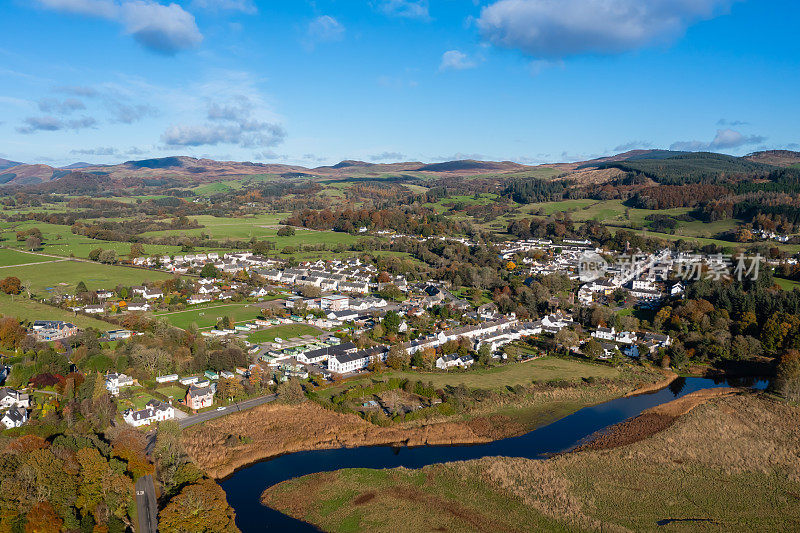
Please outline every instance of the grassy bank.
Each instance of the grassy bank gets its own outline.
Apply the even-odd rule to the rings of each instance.
[[[800,408],[778,403],[763,395],[749,393],[706,398],[687,413],[685,403],[660,414],[682,414],[664,430],[638,441],[608,449],[592,449],[540,461],[517,458],[493,458],[431,466],[418,470],[347,470],[312,475],[282,483],[265,491],[263,498],[267,504],[328,531],[406,531],[446,529],[452,531],[544,530],[665,531],[796,531],[800,523],[800,433]]]

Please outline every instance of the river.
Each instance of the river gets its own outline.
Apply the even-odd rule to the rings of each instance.
[[[569,450],[600,430],[639,414],[644,410],[701,389],[728,386],[750,386],[763,389],[769,384],[766,380],[750,379],[736,380],[697,378],[677,378],[668,388],[651,393],[613,400],[594,406],[584,408],[555,422],[522,435],[483,444],[463,446],[442,446],[402,447],[380,446],[307,451],[288,454],[259,462],[236,472],[221,482],[229,503],[235,509],[237,526],[245,533],[266,531],[318,531],[314,527],[285,515],[260,503],[260,494],[267,488],[288,479],[314,473],[345,468],[392,468],[397,467],[418,468],[435,463],[482,458],[488,456],[503,456],[539,459],[551,454]]]

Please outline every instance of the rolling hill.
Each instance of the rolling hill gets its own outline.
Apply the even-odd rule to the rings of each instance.
[[[800,163],[800,152],[780,151],[757,152],[744,157],[702,152],[691,153],[662,150],[634,150],[588,161],[530,166],[508,161],[499,162],[491,161],[463,160],[431,163],[415,162],[380,163],[346,160],[334,165],[309,168],[303,166],[227,161],[178,156],[129,161],[114,165],[79,163],[57,168],[42,164],[22,164],[0,158],[0,187],[37,187],[60,180],[74,172],[65,188],[73,191],[81,180],[89,180],[90,189],[109,189],[153,185],[176,187],[187,187],[224,180],[238,179],[261,175],[270,175],[287,179],[380,179],[401,175],[406,178],[431,179],[450,177],[519,175],[528,171],[547,170],[581,183],[605,183],[629,172],[641,173],[655,182],[694,181],[723,176],[752,175],[766,172],[779,166],[786,167]],[[59,191],[59,186],[50,186],[48,190]],[[91,176],[103,178],[95,181]]]

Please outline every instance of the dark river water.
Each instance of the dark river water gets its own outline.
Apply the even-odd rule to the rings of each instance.
[[[345,468],[392,468],[397,467],[418,468],[435,463],[482,458],[488,456],[503,456],[536,459],[571,449],[596,432],[634,416],[649,408],[701,389],[728,386],[749,386],[764,389],[769,382],[760,379],[716,380],[701,378],[679,378],[668,387],[657,392],[613,400],[596,406],[583,408],[573,414],[523,435],[479,445],[403,447],[378,446],[297,452],[256,463],[233,474],[221,483],[230,504],[236,512],[236,523],[244,533],[266,531],[317,531],[313,527],[289,517],[260,503],[260,495],[266,488],[286,480],[308,474]]]

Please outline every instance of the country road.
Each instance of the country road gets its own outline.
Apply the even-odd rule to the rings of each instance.
[[[224,410],[219,410],[215,409],[185,418],[177,421],[182,429],[200,423],[238,412],[258,406],[275,400],[277,396],[273,394],[240,402],[232,405],[226,406]]]
[[[157,516],[157,503],[152,475],[146,475],[137,480],[135,486],[135,490],[137,506],[138,526],[138,533],[156,533],[158,529]]]

